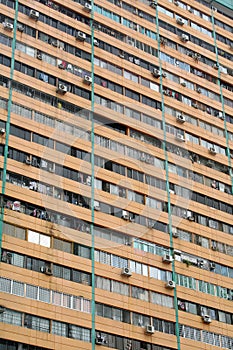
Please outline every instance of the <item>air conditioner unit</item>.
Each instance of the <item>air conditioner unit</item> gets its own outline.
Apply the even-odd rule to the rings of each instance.
[[[95,340],[95,344],[98,345],[105,345],[106,343],[105,344],[105,339],[104,338],[100,336],[96,336]]]
[[[91,12],[92,8],[91,3],[86,2],[84,5],[83,10],[87,12]]]
[[[3,22],[3,26],[5,30],[12,31],[14,27],[12,23],[7,22]]]
[[[167,281],[165,287],[166,285],[166,288],[170,289],[174,289],[176,285],[174,281],[170,280]]]
[[[124,267],[121,272],[121,274],[125,276],[130,277],[132,274],[131,270],[127,267]]]
[[[6,131],[5,128],[0,128],[0,135],[4,135]]]
[[[99,47],[99,41],[96,39],[94,39],[93,44],[97,47]]]
[[[155,78],[159,78],[161,75],[160,70],[155,68],[152,70],[152,74]]]
[[[85,84],[90,85],[92,83],[92,79],[91,76],[87,75],[85,75],[83,81]]]
[[[180,37],[183,42],[185,42],[189,41],[189,36],[185,34],[182,34]]]
[[[41,266],[40,271],[45,274],[48,275],[52,275],[53,273],[51,267],[45,266]]]
[[[160,38],[160,42],[162,45],[166,45],[167,43],[167,39],[162,37]]]
[[[205,261],[202,259],[197,259],[197,265],[198,267],[203,268],[205,265]]]
[[[193,215],[191,211],[187,211],[184,217],[186,219],[190,221],[194,221],[195,220]]]
[[[65,70],[66,66],[65,68],[65,64],[61,63],[58,65],[59,70],[60,69]]]
[[[181,84],[183,87],[186,87],[187,85],[185,81],[182,81]]]
[[[76,34],[76,39],[80,40],[81,41],[85,41],[86,39],[86,34],[80,31],[79,30]]]
[[[229,46],[230,50],[233,50],[233,44],[232,42]]]
[[[40,60],[42,60],[42,54],[41,53],[37,53],[37,54],[36,58]]]
[[[217,12],[217,8],[213,6],[211,6],[212,11]]]
[[[186,24],[185,23],[185,20],[183,18],[179,17],[176,19],[177,24],[182,25]]]
[[[44,273],[47,275],[51,275],[49,276],[53,275],[53,271],[52,271],[51,267],[46,267]]]
[[[179,123],[184,123],[186,121],[185,116],[181,113],[179,114],[177,114],[176,119]]]
[[[29,17],[31,17],[33,19],[38,20],[39,18],[39,12],[35,10],[31,9],[29,13]]]
[[[217,251],[217,242],[216,241],[212,241],[212,243],[211,247],[213,251]]]
[[[162,257],[162,261],[165,263],[166,263],[170,264],[173,260],[173,257],[171,255],[167,254],[166,254]]]
[[[176,133],[176,140],[183,142],[185,141],[185,139],[183,135],[178,133],[177,135]]]
[[[130,40],[127,40],[127,44],[132,45],[130,46],[134,46],[134,44],[135,46],[134,41]]]
[[[176,0],[174,0],[174,4],[177,6],[179,6],[179,2]]]
[[[154,326],[147,324],[149,325],[146,325],[145,329],[145,333],[148,334],[154,334],[155,330]]]
[[[176,227],[172,227],[172,235],[174,238],[178,238],[179,236],[178,232]]]
[[[208,167],[213,168],[214,166],[214,162],[210,160],[208,160],[206,164]]]
[[[203,322],[208,324],[212,322],[211,317],[208,315],[203,315],[202,318]]]
[[[64,94],[68,91],[68,89],[66,85],[60,83],[58,86],[57,93]]]
[[[187,5],[187,10],[191,13],[195,12],[194,11],[192,7],[188,6]]]
[[[185,302],[179,301],[178,302],[178,306],[179,310],[186,311],[186,306]]]
[[[50,173],[54,173],[55,172],[54,167],[49,167],[48,170]]]
[[[201,88],[197,88],[196,91],[197,93],[201,93],[202,92]]]
[[[30,165],[31,165],[31,161],[29,157],[27,157],[25,161],[25,164]]]
[[[127,220],[129,220],[129,215],[128,211],[124,210],[122,210],[122,217],[121,215],[122,219]]]
[[[217,118],[218,117],[223,120],[224,120],[224,114],[222,112],[218,112],[217,114]]]
[[[169,96],[170,96],[170,91],[168,90],[163,90],[164,95]]]
[[[59,41],[55,39],[51,41],[51,45],[55,47],[58,47],[59,45]]]
[[[209,153],[213,155],[216,155],[217,153],[215,147],[210,147],[209,149]]]
[[[192,107],[193,107],[197,109],[198,109],[198,104],[194,102],[191,103]]]
[[[213,68],[217,70],[219,68],[219,64],[215,63],[213,66]]]
[[[192,58],[196,61],[198,61],[201,57],[201,55],[197,53],[194,53],[192,56]]]
[[[154,228],[154,222],[152,221],[148,221],[147,225],[149,229],[150,228]]]
[[[0,308],[0,314],[4,313],[6,309],[5,307],[1,305]]]
[[[214,270],[216,268],[216,264],[214,262],[210,262],[209,264],[210,270]]]
[[[99,201],[94,201],[94,210],[99,211],[100,211],[100,205]]]
[[[150,6],[155,9],[157,5],[157,0],[151,0],[150,2]]]
[[[17,30],[20,32],[24,32],[25,27],[23,25],[19,24],[18,23]]]
[[[143,12],[139,11],[138,14],[139,17],[143,18],[144,16]]]
[[[162,74],[163,79],[164,78],[168,77],[167,76],[167,75],[164,71]]]

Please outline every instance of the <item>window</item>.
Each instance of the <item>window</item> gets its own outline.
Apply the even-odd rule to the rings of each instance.
[[[17,226],[6,223],[4,223],[3,226],[3,233],[4,233],[11,236],[19,238],[25,240],[25,232],[26,230],[22,228],[18,227]]]
[[[51,238],[49,236],[36,232],[29,230],[28,231],[28,241],[32,243],[38,244],[49,248],[51,245]]]
[[[0,315],[0,322],[1,322],[18,326],[22,326],[22,314],[19,312],[14,311],[9,309],[7,309],[2,313]]]

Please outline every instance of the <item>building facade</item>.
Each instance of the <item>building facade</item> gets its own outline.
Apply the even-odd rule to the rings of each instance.
[[[88,2],[84,0],[0,0],[0,113],[1,191],[0,242],[1,249],[0,304],[0,350],[89,350],[109,348],[124,350],[186,350],[233,349],[233,200],[233,66],[233,16],[231,3],[187,0],[99,0]]]

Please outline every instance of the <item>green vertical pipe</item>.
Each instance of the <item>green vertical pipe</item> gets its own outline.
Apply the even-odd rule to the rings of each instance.
[[[172,223],[172,217],[171,208],[169,180],[168,161],[168,155],[166,147],[166,126],[164,106],[163,82],[162,77],[162,64],[160,56],[160,43],[159,24],[158,11],[158,7],[156,7],[156,24],[157,30],[158,52],[159,66],[160,74],[160,90],[161,96],[162,114],[163,136],[163,148],[165,159],[166,186],[167,195],[168,203],[168,217],[169,221],[168,222],[170,242],[170,253],[173,255],[174,248],[173,247]],[[177,289],[175,286],[174,293],[174,298],[175,318],[176,320],[175,325],[175,329],[177,341],[177,349],[180,350],[180,344],[179,325],[178,310],[177,293]],[[174,283],[176,280],[175,263],[173,259],[172,266],[172,276]]]
[[[94,160],[94,139],[95,135],[94,124],[94,0],[91,0],[91,8],[92,6],[90,23],[91,29],[91,76],[92,80],[91,87],[91,274],[92,292],[91,307],[92,321],[91,336],[92,350],[96,349],[95,348],[95,340],[96,336],[95,331],[95,242],[94,223],[95,219],[94,210],[94,196],[95,192],[94,181],[94,169],[95,165]]]
[[[226,120],[225,115],[224,101],[221,83],[221,79],[220,70],[218,67],[218,79],[217,81],[219,86],[221,103],[222,105],[222,111],[224,118],[224,126],[226,141],[226,149],[228,160],[228,164],[230,170],[231,168],[231,157],[229,143],[229,139]],[[214,12],[212,8],[211,13],[212,27],[214,42],[215,47],[216,61],[219,67],[218,48],[217,44],[215,27],[214,18]],[[231,179],[231,191],[233,195],[233,174],[230,173]]]
[[[16,37],[17,30],[18,10],[18,0],[16,0],[15,3],[15,11],[14,22],[13,37],[12,44],[11,63],[10,74],[9,87],[8,85],[9,91],[7,107],[7,117],[6,126],[5,137],[4,158],[3,170],[2,181],[2,200],[3,198],[4,199],[6,183],[7,166],[8,152],[9,135],[10,129],[11,110],[12,100],[12,84],[14,73],[15,59]],[[2,201],[0,216],[0,253],[1,255],[2,243],[3,225],[4,213],[4,209],[3,200]]]

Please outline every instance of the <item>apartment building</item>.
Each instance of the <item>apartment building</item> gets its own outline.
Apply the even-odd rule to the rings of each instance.
[[[233,168],[233,7],[230,1],[180,0],[52,0],[0,0],[0,121],[1,203],[0,226],[1,267],[0,286],[0,350],[93,350],[109,348],[123,350],[188,350],[233,349]]]

